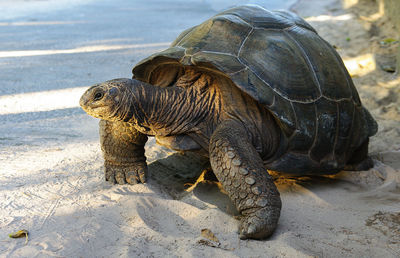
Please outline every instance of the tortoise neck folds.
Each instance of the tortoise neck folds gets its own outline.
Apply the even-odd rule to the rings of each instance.
[[[202,124],[212,124],[219,109],[215,101],[217,92],[215,88],[211,88],[199,90],[195,87],[184,88],[175,86],[169,87],[161,87],[155,86],[139,81],[133,80],[133,86],[127,91],[122,94],[122,98],[116,110],[115,116],[125,122],[132,123],[139,131],[148,135],[159,135],[163,136],[181,134],[193,132],[203,129],[198,126]]]

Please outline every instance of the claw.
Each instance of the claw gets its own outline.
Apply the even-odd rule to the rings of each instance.
[[[248,238],[247,234],[243,233],[245,232],[241,232],[239,236],[240,239],[243,240],[249,239]]]
[[[127,171],[126,178],[127,183],[133,185],[138,183],[136,176],[134,171],[129,171],[128,173]]]
[[[262,208],[253,213],[243,216],[240,225],[240,236],[239,236],[242,240],[251,238],[254,239],[263,239],[267,238],[272,235],[278,223],[280,212],[280,206],[278,207],[270,207]]]
[[[117,183],[120,184],[124,184],[126,183],[125,178],[126,177],[118,173],[115,177]]]
[[[111,176],[108,176],[106,180],[113,184],[116,184],[116,181],[113,175],[109,175]]]
[[[141,183],[145,183],[147,179],[146,176],[147,172],[147,168],[145,166],[144,168],[140,168],[138,171],[139,178]]]
[[[256,233],[256,227],[254,225],[250,225],[247,230],[247,235],[252,235]]]
[[[108,164],[105,165],[105,175],[106,181],[109,181],[110,183],[127,184],[125,183],[131,184],[144,183],[146,182],[147,166],[145,163],[137,163],[128,166],[124,166]]]

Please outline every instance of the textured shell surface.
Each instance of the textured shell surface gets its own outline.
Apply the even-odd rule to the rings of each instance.
[[[230,78],[238,88],[252,97],[270,111],[278,122],[287,138],[289,148],[284,158],[274,161],[273,167],[279,169],[279,162],[297,162],[306,156],[309,163],[318,162],[322,160],[335,166],[347,157],[346,151],[352,151],[377,131],[377,124],[362,105],[355,87],[340,57],[330,44],[320,37],[308,23],[295,14],[284,11],[270,11],[258,6],[240,6],[220,13],[199,25],[188,29],[181,33],[168,49],[144,59],[133,68],[133,78],[152,83],[154,71],[170,66],[194,66]],[[302,162],[299,167],[313,166]]]

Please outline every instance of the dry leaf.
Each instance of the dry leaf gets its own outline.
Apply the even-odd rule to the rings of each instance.
[[[211,230],[207,229],[202,229],[201,232],[201,236],[203,236],[203,237],[208,239],[216,243],[220,243],[218,239]]]
[[[222,246],[220,242],[216,242],[205,239],[201,239],[197,241],[197,243],[202,245],[211,247],[216,248],[223,249],[221,250],[232,251],[236,249],[234,248],[230,248],[225,245],[226,246]]]
[[[12,238],[19,238],[24,237],[26,238],[25,245],[28,241],[28,236],[29,232],[27,230],[23,229],[24,230],[20,230],[16,232],[9,234],[9,237]]]
[[[389,44],[397,42],[397,40],[393,38],[387,38],[383,40],[382,39],[381,44]]]
[[[208,240],[204,239],[200,239],[199,241],[198,239],[198,243],[204,245],[217,248],[221,246],[220,245],[219,243],[214,243]]]

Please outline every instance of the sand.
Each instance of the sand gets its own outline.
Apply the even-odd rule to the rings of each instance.
[[[283,205],[278,228],[272,237],[265,241],[239,240],[237,233],[238,222],[232,204],[216,183],[208,180],[200,182],[189,192],[185,191],[207,165],[207,161],[191,155],[182,155],[158,146],[152,138],[146,146],[150,175],[149,183],[134,185],[111,185],[104,181],[101,152],[98,141],[97,121],[78,110],[58,102],[59,108],[66,108],[67,112],[53,113],[51,117],[42,117],[45,107],[37,106],[40,123],[33,119],[21,119],[17,116],[0,114],[4,124],[0,125],[0,257],[243,257],[400,257],[400,79],[396,75],[384,71],[382,63],[391,65],[395,43],[383,44],[383,39],[399,37],[372,3],[344,10],[337,1],[302,0],[291,8],[307,19],[325,39],[337,48],[352,76],[364,104],[378,121],[380,131],[371,139],[370,152],[376,166],[368,171],[354,172],[342,172],[335,176],[290,178],[275,174],[276,183],[281,194]],[[25,112],[26,101],[38,97],[34,95],[0,96],[0,105],[20,103],[19,112]],[[21,229],[29,230],[29,240],[8,238],[8,234]],[[206,234],[201,234],[202,229],[208,229],[217,237],[218,242],[209,240]],[[69,96],[79,96],[86,88],[71,89]]]

